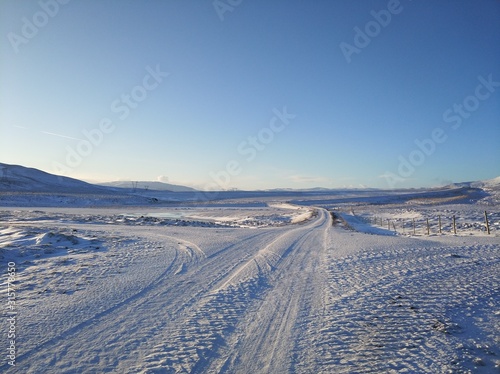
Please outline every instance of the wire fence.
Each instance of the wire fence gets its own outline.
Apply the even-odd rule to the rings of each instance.
[[[498,232],[500,215],[499,213],[490,213],[484,210],[484,216],[479,219],[479,217],[462,217],[455,215],[451,215],[437,214],[426,217],[412,218],[389,218],[381,216],[366,215],[358,216],[352,210],[351,213],[361,220],[368,224],[402,234],[415,235],[451,234],[456,235],[462,233],[481,232],[490,235]],[[495,219],[492,223],[492,215]]]

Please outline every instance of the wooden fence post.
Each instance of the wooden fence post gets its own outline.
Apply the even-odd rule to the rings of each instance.
[[[484,212],[485,218],[485,222],[486,226],[487,234],[490,235],[490,229],[488,219],[487,213],[486,211]]]
[[[487,211],[484,211],[484,215],[486,231],[489,236],[491,233],[488,216]],[[457,228],[456,217],[454,214],[452,217],[453,231],[454,235],[457,235]],[[398,232],[394,221],[392,223],[390,219],[387,219],[387,226],[388,230],[391,230],[391,223],[394,231]],[[442,234],[442,220],[441,215],[438,215],[439,233]],[[426,218],[426,227],[427,235],[430,235],[430,225],[429,218]],[[416,235],[416,223],[415,218],[412,218],[413,235]],[[405,233],[405,222],[403,219],[402,224],[402,232]],[[376,226],[378,223],[378,218],[374,216],[374,222]],[[383,219],[384,218],[380,217],[380,226],[383,227]],[[411,232],[411,227],[408,232]],[[351,211],[353,214],[354,212],[352,209]]]

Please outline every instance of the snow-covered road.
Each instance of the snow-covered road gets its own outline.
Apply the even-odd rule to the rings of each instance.
[[[92,248],[82,248],[39,258],[26,253],[14,259],[18,265],[16,366],[2,365],[0,371],[21,373],[328,373],[409,372],[435,373],[473,369],[490,373],[499,362],[500,257],[498,237],[449,237],[418,238],[369,235],[333,226],[329,212],[317,208],[317,214],[305,223],[258,229],[154,226],[137,226],[69,221],[38,221],[33,235],[50,232],[56,237],[93,244]],[[34,228],[35,223],[22,221],[5,230],[4,236],[19,238]],[[7,351],[7,339],[1,339],[0,348]],[[3,318],[2,329],[6,332],[7,324]],[[14,242],[5,248],[16,249]]]
[[[135,237],[137,253],[125,245],[115,250],[100,253],[103,258],[112,254],[133,257],[133,261],[119,273],[110,269],[104,283],[92,284],[85,290],[38,296],[37,315],[19,305],[19,336],[19,354],[16,364],[26,372],[63,372],[77,368],[81,372],[111,371],[118,372],[182,372],[203,371],[210,367],[224,367],[232,364],[228,357],[236,357],[243,367],[254,359],[246,363],[237,354],[240,346],[259,343],[260,349],[255,347],[255,353],[267,352],[260,365],[288,366],[290,359],[287,353],[293,346],[293,340],[289,339],[299,310],[310,291],[317,291],[308,284],[313,275],[312,266],[325,251],[326,232],[330,226],[330,215],[322,210],[316,219],[308,223],[269,230],[204,230],[193,235],[193,228],[119,227],[112,228],[86,224],[67,224],[68,229],[91,232],[104,239]],[[276,331],[259,326],[259,332],[251,331],[257,326],[251,313],[257,306],[268,325],[283,311],[287,312],[289,321]],[[149,261],[139,246],[153,247]],[[23,330],[22,319],[30,320],[30,331]],[[267,351],[271,341],[275,342],[273,355]],[[104,259],[92,258],[95,263],[104,264]],[[231,340],[233,347],[222,356]],[[141,283],[143,287],[133,287],[135,282]],[[291,302],[286,295],[294,294]],[[250,331],[239,330],[241,325]]]

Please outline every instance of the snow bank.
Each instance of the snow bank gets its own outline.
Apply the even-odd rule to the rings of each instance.
[[[61,255],[69,253],[92,251],[102,249],[103,243],[97,239],[77,234],[75,229],[75,232],[56,228],[47,230],[38,228],[32,228],[12,226],[5,229],[0,229],[0,250],[3,257],[11,260],[15,260],[21,258],[25,260],[29,259],[38,258],[49,255]]]
[[[363,221],[359,218],[355,216],[344,213],[339,213],[340,216],[347,226],[347,227],[359,232],[375,235],[393,236],[397,234],[393,231],[391,231],[384,229],[372,226],[369,224]]]

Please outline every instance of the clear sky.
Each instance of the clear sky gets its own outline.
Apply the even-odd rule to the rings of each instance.
[[[245,189],[331,187],[417,187],[493,178],[500,174],[500,2],[495,0],[461,1],[453,0],[385,1],[320,0],[316,1],[210,0],[133,0],[2,0],[0,10],[0,162],[23,165],[90,181],[131,180],[159,180],[210,189],[233,188]]]

